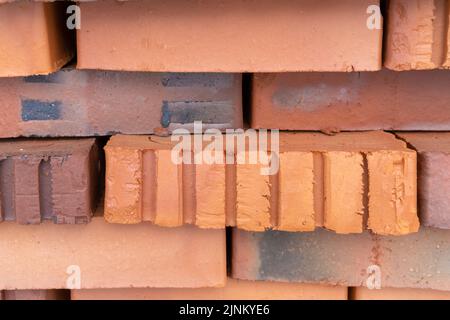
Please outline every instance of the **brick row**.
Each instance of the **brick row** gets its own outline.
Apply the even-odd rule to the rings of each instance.
[[[202,121],[205,128],[242,128],[242,82],[240,74],[206,74],[152,73],[85,71],[67,68],[62,71],[43,76],[37,76],[10,78],[0,78],[0,138],[24,136],[51,136],[55,137],[108,135],[116,133],[137,134],[150,134],[159,130],[171,131],[179,127],[191,129],[194,121]]]
[[[356,288],[351,288],[349,294],[349,300],[450,300],[450,292],[436,290],[422,289],[413,289],[387,288],[376,290],[378,289],[369,289],[362,287]]]
[[[209,142],[199,141],[199,149],[195,145],[200,136],[180,136],[173,141],[169,137],[135,136],[113,136],[105,147],[106,157],[106,178],[105,219],[112,223],[132,224],[148,221],[161,226],[170,227],[193,224],[203,228],[222,228],[232,226],[251,231],[262,231],[269,229],[292,231],[313,231],[318,225],[339,233],[359,233],[367,228],[378,234],[402,235],[417,231],[419,227],[416,205],[416,153],[407,148],[405,143],[390,134],[381,132],[343,133],[333,136],[316,133],[280,133],[279,151],[275,151],[272,139],[267,145],[272,160],[267,163],[274,168],[273,175],[263,175],[265,153],[258,154],[247,145],[245,152],[237,152],[236,146],[247,138],[261,145],[266,139],[257,132],[216,137],[228,150],[216,149],[215,155],[229,156],[233,162],[226,164],[194,163],[194,153],[204,157],[198,150],[211,150]],[[192,162],[176,163],[172,158],[178,154]],[[182,151],[179,143],[187,142],[189,146]],[[251,165],[252,156],[260,157],[258,161]]]
[[[98,148],[94,139],[80,139],[76,140],[7,140],[0,142],[0,220],[15,221],[20,224],[37,224],[45,220],[51,220],[58,224],[72,224],[85,223],[89,221],[97,203],[99,171],[99,159]]]
[[[448,50],[450,43],[450,31],[449,19],[450,13],[448,0],[389,0],[387,13],[386,38],[384,52],[384,64],[387,68],[398,71],[409,70],[420,70],[442,68],[450,68],[450,54]]]
[[[419,232],[402,237],[373,235],[368,232],[352,235],[338,235],[325,230],[317,230],[312,233],[289,233],[277,231],[267,231],[263,233],[250,232],[234,229],[232,236],[232,278],[247,280],[264,280],[322,284],[333,285],[375,287],[379,285],[383,288],[418,288],[450,291],[450,271],[448,262],[450,249],[450,235],[449,231],[422,227]]]
[[[57,290],[50,289],[46,290],[12,290],[0,291],[0,300],[69,300],[71,294],[66,290]]]
[[[225,287],[219,288],[201,288],[193,289],[189,288],[179,289],[168,289],[164,288],[156,289],[104,289],[82,290],[71,290],[71,300],[346,300],[348,291],[346,287],[276,282],[268,281],[247,281],[237,280],[228,278]]]
[[[225,230],[203,230],[190,226],[175,229],[161,228],[155,226],[141,225],[128,226],[107,224],[102,217],[94,217],[90,223],[84,226],[68,225],[57,225],[47,222],[40,225],[24,226],[9,222],[0,223],[0,290],[42,289],[44,288],[65,289],[138,288],[182,288],[219,287],[224,285],[226,280],[226,247]]]
[[[365,130],[450,130],[450,112],[447,106],[450,102],[450,73],[443,70],[402,72],[383,70],[379,72],[347,73],[296,73],[254,74],[252,82],[251,128],[277,128],[283,130],[320,130],[326,132]]]
[[[80,2],[82,14],[82,28],[77,32],[78,67],[84,69],[95,69],[143,71],[216,72],[264,72],[305,71],[358,71],[379,70],[381,66],[382,27],[369,28],[367,23],[373,19],[368,12],[369,7],[379,5],[379,1],[367,0],[343,0],[339,1],[325,0],[313,3],[307,0],[283,0],[274,2],[270,0],[250,1],[242,0],[198,2],[194,0],[156,1],[149,2],[143,0],[118,2],[108,1]]]
[[[0,7],[0,77],[15,76],[24,76],[38,74],[47,74],[57,70],[71,60],[74,55],[74,32],[70,32],[66,25],[66,9],[68,4],[63,2],[47,3],[28,1],[18,1],[9,3],[3,3]]]

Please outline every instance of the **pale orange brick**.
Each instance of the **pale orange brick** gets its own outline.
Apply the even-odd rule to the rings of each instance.
[[[279,156],[280,160],[278,206],[277,229],[287,231],[313,231],[315,227],[314,200],[314,194],[313,190],[314,186],[313,160],[313,156],[312,152],[293,152],[281,152]]]
[[[369,180],[369,205],[368,228],[377,234],[388,235],[402,235],[418,231],[419,227],[419,221],[417,213],[417,157],[415,151],[385,151],[370,152],[367,156]]]
[[[363,230],[363,221],[364,205],[363,201],[364,191],[364,180],[363,182],[364,170],[363,157],[360,153],[354,152],[335,151],[324,153],[324,179],[325,177],[324,190],[325,194],[324,199],[324,227],[339,233],[361,233]]]
[[[113,289],[71,290],[71,300],[160,300],[347,300],[347,287],[337,286],[332,286],[265,281],[253,281],[237,280],[229,278],[224,288],[177,289]]]
[[[450,292],[444,291],[425,289],[396,288],[369,289],[365,287],[357,287],[353,288],[350,288],[350,292],[349,297],[352,300],[450,300]]]

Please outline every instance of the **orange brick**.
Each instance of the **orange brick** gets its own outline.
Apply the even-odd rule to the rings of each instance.
[[[309,284],[301,284],[266,281],[250,281],[236,280],[229,278],[225,287],[221,288],[179,289],[116,289],[84,290],[72,290],[71,294],[72,300],[122,300],[126,299],[135,300],[347,300],[347,288],[338,286],[329,286]]]
[[[253,164],[249,161],[256,154],[247,146],[246,153],[235,153],[236,164],[221,165],[217,164],[174,164],[168,149],[177,146],[168,137],[162,138],[139,136],[113,136],[105,148],[107,155],[107,177],[105,205],[107,221],[118,223],[131,223],[127,218],[131,203],[137,213],[142,208],[164,207],[148,219],[137,214],[132,222],[150,221],[160,226],[178,226],[184,223],[197,225],[203,228],[223,228],[227,225],[251,231],[263,231],[271,228],[284,231],[313,231],[316,226],[323,226],[338,233],[360,233],[366,228],[365,223],[369,219],[369,226],[375,233],[398,235],[417,231],[419,225],[416,206],[416,156],[414,151],[407,148],[405,143],[391,134],[381,132],[343,133],[333,136],[316,133],[280,133],[280,151],[269,150],[279,161],[279,171],[273,175],[261,175],[262,163],[257,161]],[[140,154],[165,152],[164,161],[154,180],[140,184],[139,179],[132,183],[127,180],[134,176],[140,177],[142,169],[141,158],[136,155],[133,159],[125,154]],[[108,167],[110,163],[114,164],[121,159],[126,159],[122,167]],[[144,168],[155,166],[154,158],[149,157],[150,164],[144,164]],[[193,150],[189,149],[182,155],[192,156]],[[115,199],[128,199],[123,206]],[[151,195],[159,192],[164,195],[160,197]],[[193,136],[188,136],[192,147]],[[243,138],[237,134],[233,138]],[[147,195],[143,200],[142,193]]]
[[[77,35],[78,49],[78,67],[86,69],[106,69],[140,71],[248,72],[317,71],[350,71],[379,70],[381,65],[382,30],[370,30],[367,26],[367,8],[371,5],[378,5],[380,1],[368,0],[323,0],[319,2],[286,0],[273,1],[269,0],[251,1],[239,0],[198,2],[193,0],[151,1],[117,1],[81,2],[82,26]]]
[[[73,35],[65,25],[67,3],[47,3],[28,1],[16,1],[18,2],[4,3],[0,6],[0,77],[23,76],[38,74],[47,74],[56,71],[67,63],[74,55],[72,40],[73,40]]]
[[[44,224],[37,226],[24,226],[9,222],[0,223],[0,259],[2,263],[0,270],[0,290],[29,289],[42,289],[46,288],[65,289],[76,283],[76,276],[79,275],[80,289],[105,288],[128,288],[169,287],[176,288],[219,287],[224,285],[226,280],[226,247],[225,230],[204,230],[190,226],[173,229],[147,225],[119,225],[106,223],[102,217],[94,217],[90,223],[84,226]]]
[[[450,68],[450,55],[447,48],[450,43],[449,22],[449,18],[450,12],[448,8],[449,4],[447,0],[391,0],[389,4],[387,12],[388,18],[384,65],[390,69],[399,71],[406,70],[418,70],[442,68]]]
[[[370,289],[363,287],[357,287],[352,289],[351,287],[349,297],[352,300],[450,300],[450,292],[446,291],[433,290],[425,289],[410,289],[394,288]]]

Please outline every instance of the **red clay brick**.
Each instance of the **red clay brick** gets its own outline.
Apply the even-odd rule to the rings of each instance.
[[[450,55],[447,48],[450,43],[449,22],[449,4],[447,0],[393,0],[389,2],[387,13],[387,23],[384,64],[387,68],[398,71],[409,70],[419,70],[441,68],[450,68]]]
[[[446,229],[450,229],[450,202],[449,198],[450,190],[450,133],[445,132],[437,133],[428,132],[426,133],[402,133],[397,135],[408,143],[417,150],[418,156],[418,199],[420,218],[422,224],[427,226]]]
[[[174,229],[156,227],[143,224],[131,226],[107,224],[102,217],[94,217],[90,223],[84,226],[44,224],[37,226],[24,226],[8,222],[0,223],[0,289],[7,290],[22,289],[67,288],[76,283],[73,277],[80,274],[80,289],[169,287],[176,288],[220,287],[224,285],[226,280],[226,247],[225,230],[203,230],[190,226]]]
[[[23,76],[38,74],[47,74],[56,71],[66,64],[74,56],[73,35],[66,26],[66,13],[67,3],[47,3],[28,1],[19,1],[8,3],[3,3],[0,7],[0,77]]]
[[[231,279],[227,279],[227,283],[225,287],[221,288],[177,289],[127,289],[71,290],[71,296],[72,300],[172,300],[347,300],[347,288],[338,286],[324,286],[320,285],[288,283],[265,281],[244,281]]]
[[[416,153],[391,134],[380,132],[344,133],[333,136],[316,133],[280,133],[280,170],[276,175],[266,176],[261,174],[261,164],[214,165],[207,169],[207,164],[196,165],[176,164],[171,160],[171,151],[176,145],[169,137],[123,136],[119,135],[112,137],[106,147],[106,182],[105,217],[108,222],[129,224],[149,221],[161,226],[175,227],[185,224],[194,224],[203,228],[222,228],[226,225],[252,231],[263,231],[270,228],[287,231],[312,231],[317,226],[323,226],[338,233],[360,233],[366,228],[364,217],[368,218],[368,226],[374,233],[399,235],[417,231],[419,226],[416,210]],[[251,157],[251,151],[247,147],[246,157]],[[182,155],[194,152],[191,148]],[[191,135],[190,146],[195,145]],[[237,140],[238,133],[232,138]]]
[[[20,77],[0,79],[0,137],[35,136],[82,136],[109,135],[115,133],[138,134],[152,134],[160,127],[170,131],[180,127],[191,129],[194,121],[203,121],[203,128],[242,128],[242,87],[241,74],[197,74],[118,72],[86,71],[67,68],[62,71],[45,76]]]
[[[450,300],[450,292],[434,290],[420,289],[409,289],[389,288],[385,288],[377,290],[373,289],[372,290],[362,287],[352,288],[351,289],[349,297],[352,300]]]
[[[0,216],[2,220],[13,221],[22,224],[37,224],[44,220],[51,220],[59,224],[73,224],[89,222],[97,204],[99,168],[98,148],[94,139],[77,139],[75,140],[6,140],[0,143]]]
[[[84,69],[96,69],[140,71],[213,72],[264,72],[301,71],[348,71],[379,70],[381,65],[382,29],[370,30],[366,25],[370,16],[367,12],[369,5],[378,5],[380,1],[358,0],[323,0],[319,2],[284,0],[278,1],[264,0],[255,2],[242,0],[200,2],[192,0],[165,1],[161,0],[151,2],[139,0],[119,3],[112,1],[84,2],[80,3],[83,14],[82,28],[78,32],[78,67]]]
[[[450,73],[443,70],[402,72],[383,70],[379,72],[347,73],[293,73],[259,74],[253,75],[251,113],[251,128],[272,128],[286,130],[319,130],[327,132],[365,130],[450,130],[450,114],[448,106],[450,102]]]
[[[445,230],[422,227],[419,232],[401,237],[395,236],[380,236],[365,232],[361,234],[345,235],[338,235],[328,231],[318,229],[311,233],[289,233],[276,231],[254,232],[232,229],[232,278],[246,280],[265,280],[349,286],[359,287],[377,283],[372,281],[379,275],[381,288],[418,288],[450,291],[450,271],[448,262],[450,249],[450,234]],[[379,273],[372,273],[375,268],[379,266]]]

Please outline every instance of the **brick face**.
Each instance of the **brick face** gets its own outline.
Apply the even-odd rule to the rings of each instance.
[[[367,26],[367,9],[369,5],[378,5],[379,1],[344,0],[340,1],[325,0],[315,3],[305,0],[300,1],[284,0],[275,2],[268,0],[253,2],[241,0],[203,2],[178,0],[169,2],[161,0],[150,2],[140,0],[117,3],[113,1],[89,2],[80,3],[83,14],[83,27],[78,32],[78,67],[85,69],[132,70],[137,71],[252,72],[317,71],[350,71],[379,70],[381,65],[382,30],[370,30]],[[311,37],[311,34],[320,34],[320,37]]]
[[[192,130],[194,121],[203,121],[203,129],[212,128],[224,129],[242,127],[242,83],[240,74],[167,73],[110,72],[67,69],[43,76],[0,78],[0,138],[24,136],[49,136],[56,137],[110,135],[115,133],[138,134],[148,134],[163,130],[172,131],[180,127]]]
[[[293,233],[274,231],[268,231],[263,233],[232,230],[232,278],[246,280],[265,280],[350,286],[366,286],[374,277],[379,275],[381,288],[418,288],[450,291],[450,281],[448,269],[449,233],[445,230],[422,227],[419,232],[401,237],[395,236],[380,236],[367,232],[351,235],[337,235],[331,232],[317,229],[314,233]],[[379,274],[374,274],[371,270],[379,267]]]
[[[247,152],[236,153],[235,158],[248,160],[234,165],[214,165],[204,172],[209,164],[187,165],[172,162],[170,149],[179,146],[169,138],[114,136],[105,147],[107,163],[106,181],[105,216],[108,222],[130,224],[148,221],[161,226],[174,227],[187,223],[204,228],[223,228],[227,225],[250,231],[263,231],[270,228],[287,231],[313,231],[316,226],[323,226],[338,233],[359,233],[368,227],[375,233],[397,235],[416,232],[419,226],[416,207],[416,156],[414,151],[406,148],[406,144],[389,133],[370,132],[366,133],[343,133],[332,137],[317,133],[280,133],[279,172],[271,176],[261,174],[262,163],[248,163],[256,154],[247,147]],[[213,214],[206,215],[204,202],[216,209]],[[216,181],[214,194],[208,188],[211,181]],[[189,145],[194,145],[194,138],[188,137]],[[193,149],[187,149],[189,157]],[[151,157],[142,156],[151,152]],[[368,217],[367,227],[364,220]],[[233,176],[227,179],[228,173]]]
[[[325,132],[375,130],[445,131],[450,129],[450,114],[448,107],[450,100],[450,74],[444,70],[398,72],[383,70],[378,72],[346,73],[284,73],[268,74],[262,73],[254,74],[252,79],[251,128],[271,128],[285,130],[320,130]]]
[[[8,221],[15,221],[20,224],[38,224],[44,220],[51,220],[58,224],[75,224],[89,222],[96,207],[98,198],[99,160],[98,148],[95,139],[77,139],[73,140],[13,140],[0,142],[0,194],[1,212],[0,219]]]
[[[72,59],[74,55],[73,40],[73,33],[69,32],[65,25],[65,13],[67,4],[63,3],[46,3],[30,1],[16,1],[18,2],[3,3],[0,8],[0,77],[25,76],[39,74],[47,74],[55,71],[59,69]]]
[[[8,222],[0,223],[0,258],[3,262],[0,271],[0,289],[37,289],[48,288],[67,289],[68,283],[72,284],[70,276],[80,275],[81,289],[104,288],[143,288],[147,287],[178,288],[219,287],[225,285],[226,275],[226,247],[225,230],[203,230],[190,226],[174,229],[145,225],[126,226],[108,224],[100,217],[94,217],[91,222],[85,226],[59,225],[44,223],[38,226],[23,226]],[[72,266],[78,266],[79,273],[75,273],[76,268],[68,269]]]
[[[361,286],[356,288],[350,288],[350,292],[349,297],[350,300],[450,300],[450,292],[441,291],[437,290],[415,289],[411,289],[407,288],[403,289],[395,288],[385,288],[378,290],[370,290]]]

